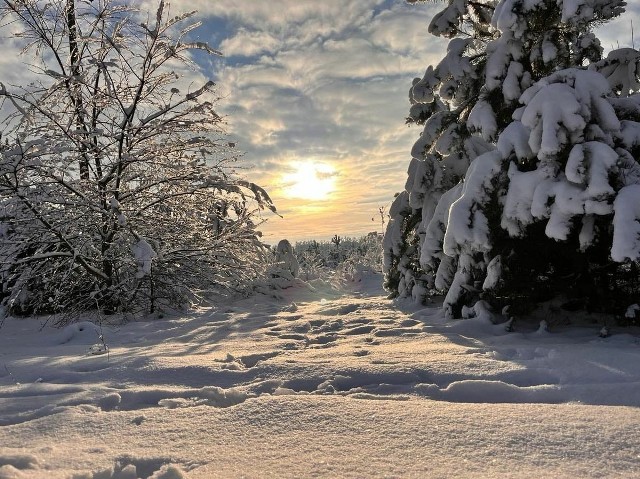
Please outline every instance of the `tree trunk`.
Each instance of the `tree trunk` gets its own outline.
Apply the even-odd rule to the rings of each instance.
[[[81,93],[77,88],[75,79],[79,78],[80,72],[80,55],[77,38],[78,38],[76,14],[74,0],[67,0],[66,7],[66,22],[67,24],[72,78],[70,88],[71,93],[76,112],[76,124],[78,131],[86,131],[86,127],[84,123],[83,103]],[[89,138],[84,138],[81,142],[81,156],[79,164],[80,178],[84,180],[89,180],[89,163],[88,159],[87,148],[84,142]]]

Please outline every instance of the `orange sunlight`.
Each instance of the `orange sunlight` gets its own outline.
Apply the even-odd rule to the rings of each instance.
[[[295,166],[296,172],[283,175],[284,188],[284,192],[287,197],[321,201],[329,198],[330,194],[334,192],[336,188],[336,179],[337,171],[331,166],[326,164],[308,160]]]

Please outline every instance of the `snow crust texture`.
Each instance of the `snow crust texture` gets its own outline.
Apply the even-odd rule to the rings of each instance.
[[[385,299],[378,288],[380,276],[363,276],[356,285],[343,290],[320,281],[281,290],[277,300],[263,295],[186,316],[114,326],[79,323],[60,330],[40,329],[39,322],[8,319],[0,333],[0,478],[102,478],[387,477],[639,477],[640,415],[639,343],[634,329],[616,331],[607,339],[599,338],[596,326],[568,329],[563,323],[579,319],[552,307],[544,315],[549,326],[493,324],[503,319],[479,303],[464,313],[469,319],[447,322],[438,304],[422,309]],[[103,335],[109,352],[95,353],[99,334]]]

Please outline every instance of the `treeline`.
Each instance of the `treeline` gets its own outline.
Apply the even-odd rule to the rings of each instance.
[[[323,270],[333,270],[352,267],[357,264],[377,272],[382,272],[382,235],[373,232],[361,237],[343,237],[336,235],[329,241],[301,241],[295,243],[295,254],[302,271],[302,275],[309,279],[321,276]]]

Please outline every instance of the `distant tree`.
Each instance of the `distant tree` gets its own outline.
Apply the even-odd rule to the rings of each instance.
[[[334,241],[304,241],[296,243],[294,252],[300,265],[301,277],[307,279],[315,279],[324,275],[330,276],[337,271],[344,271],[355,266],[381,272],[381,239],[378,233],[372,232],[364,236],[355,238],[341,237],[340,248],[340,256],[336,256],[336,249]]]
[[[0,273],[3,285],[2,305],[13,313],[36,313],[83,310],[97,307],[105,311],[152,311],[163,304],[178,307],[199,301],[206,292],[234,289],[257,274],[264,248],[255,225],[255,211],[260,208],[276,210],[263,188],[235,176],[232,163],[238,158],[224,134],[224,119],[215,112],[216,96],[213,81],[200,86],[182,85],[181,70],[191,68],[192,51],[219,55],[206,44],[185,39],[198,23],[191,20],[193,13],[172,17],[164,1],[159,1],[157,11],[150,17],[116,0],[43,2],[36,0],[0,0],[0,14],[4,25],[19,25],[32,72],[37,72],[37,80],[30,85],[0,86],[0,98],[4,99],[4,136],[0,164]]]
[[[416,79],[411,90],[410,122],[425,124],[423,133],[413,149],[406,190],[398,196],[385,239],[387,278],[400,278],[397,291],[388,279],[387,285],[394,293],[421,297],[425,291],[445,293],[444,309],[450,316],[459,317],[463,306],[472,304],[481,296],[498,306],[529,307],[558,295],[583,299],[585,308],[621,308],[637,282],[637,261],[640,257],[637,223],[640,145],[638,78],[640,73],[638,52],[631,49],[616,50],[603,60],[602,49],[591,28],[623,13],[625,1],[577,0],[571,2],[498,0],[450,0],[445,9],[434,17],[429,27],[430,33],[451,38],[445,58],[434,68],[430,66],[422,79]]]
[[[378,213],[380,217],[381,229],[382,232],[385,232],[385,228],[387,212],[386,213],[387,206],[381,206],[379,207],[378,208]],[[375,217],[372,217],[372,221],[376,221]]]

